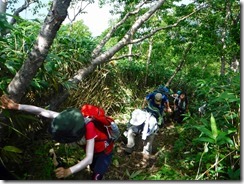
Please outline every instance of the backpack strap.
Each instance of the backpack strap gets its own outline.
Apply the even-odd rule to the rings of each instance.
[[[99,130],[98,126],[102,127],[101,126],[97,124],[99,123],[96,119],[89,117],[84,117],[85,123],[86,124],[91,123],[89,122],[93,122],[97,130],[98,128],[99,131],[103,131],[101,130]],[[108,138],[107,139],[103,139],[95,140],[95,142],[100,142],[107,141],[110,145],[110,143],[112,140],[111,135],[108,135]],[[103,125],[102,125],[106,130],[107,134],[110,134],[109,131],[109,126]]]

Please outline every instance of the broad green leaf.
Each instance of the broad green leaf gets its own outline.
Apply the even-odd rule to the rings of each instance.
[[[227,102],[236,102],[241,100],[238,98],[232,98],[227,100],[229,101]]]
[[[10,152],[18,153],[22,153],[22,149],[21,151],[19,148],[12,146],[7,146],[3,147],[3,150]]]
[[[217,143],[219,146],[225,144],[229,143],[230,145],[234,145],[232,140],[230,138],[226,137],[224,138],[217,142]]]
[[[215,140],[218,135],[218,131],[215,119],[212,113],[211,114],[211,119],[210,117],[211,126],[212,134],[214,138]]]
[[[220,97],[221,98],[226,99],[224,100],[229,101],[231,99],[236,99],[235,95],[232,93],[225,92],[221,94]]]
[[[207,137],[202,137],[194,139],[194,141],[198,141],[210,143],[214,144],[215,142],[215,140],[211,138]]]
[[[214,139],[214,138],[211,131],[206,128],[203,126],[194,126],[194,127],[206,135],[210,138]]]
[[[131,178],[133,178],[140,174],[142,171],[143,170],[140,170],[133,172],[130,177]]]
[[[233,146],[234,144],[233,140],[231,138],[227,137],[225,139],[226,142]]]
[[[236,131],[236,129],[234,128],[229,129],[227,130],[228,134],[235,133]]]
[[[219,145],[221,145],[227,143],[226,140],[227,137],[228,139],[227,134],[228,133],[223,132],[219,132],[219,133],[216,139],[216,143]]]

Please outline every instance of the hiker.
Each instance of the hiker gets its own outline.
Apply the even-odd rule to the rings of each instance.
[[[51,133],[53,139],[61,143],[76,143],[81,146],[85,148],[86,155],[80,162],[68,168],[60,167],[55,170],[56,176],[58,178],[65,178],[84,169],[89,165],[90,165],[92,172],[92,180],[101,180],[108,169],[112,159],[112,153],[114,145],[113,141],[107,141],[105,133],[100,131],[95,127],[95,123],[88,118],[83,116],[79,109],[70,108],[65,110],[60,113],[44,109],[36,106],[16,103],[12,100],[7,97],[4,94],[1,98],[1,105],[3,109],[10,109],[23,111],[49,118],[53,119],[49,128],[49,133]],[[99,139],[103,139],[103,141],[96,141]]]
[[[137,135],[141,135],[143,143],[143,149],[142,153],[148,155],[152,154],[152,144],[155,136],[158,130],[158,124],[156,118],[151,114],[146,111],[144,111],[140,109],[135,109],[132,113],[131,118],[128,123],[127,126],[127,131],[124,132],[124,134],[127,139],[127,144],[125,148],[125,152],[130,153],[132,153],[134,149],[135,144],[135,138]]]
[[[171,97],[175,98],[174,99],[178,98],[181,92],[179,89],[177,92],[172,94]]]
[[[172,111],[170,107],[169,102],[167,95],[163,95],[162,93],[157,92],[153,92],[146,95],[146,97],[144,99],[143,106],[142,104],[142,109],[144,109],[148,112],[152,114],[157,120],[158,124],[160,127],[162,126],[164,122],[163,117],[163,113],[165,109],[163,108],[166,108],[166,112],[171,113]],[[146,105],[147,103],[147,107]]]
[[[179,96],[176,99],[175,97],[174,104],[174,110],[173,115],[174,121],[178,123],[182,123],[183,119],[184,119],[183,114],[185,114],[188,110],[188,100],[185,92],[180,92]]]

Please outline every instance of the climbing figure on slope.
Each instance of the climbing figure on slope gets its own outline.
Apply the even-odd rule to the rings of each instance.
[[[62,167],[58,167],[55,172],[57,178],[65,178],[84,169],[90,164],[92,171],[92,180],[101,180],[107,171],[112,159],[114,144],[114,140],[112,139],[109,138],[107,132],[103,131],[96,126],[97,122],[87,112],[95,106],[89,105],[83,105],[81,109],[73,108],[69,108],[61,112],[57,112],[44,109],[36,106],[16,103],[5,95],[3,95],[0,99],[2,109],[7,109],[18,110],[28,112],[37,115],[52,119],[49,129],[49,133],[52,135],[52,139],[60,143],[75,143],[79,145],[84,149],[86,154],[84,158],[78,163],[74,165],[67,168]],[[117,135],[119,134],[119,130],[117,128]],[[102,116],[101,118],[107,118]],[[115,139],[119,136],[115,136]]]
[[[137,144],[135,140],[136,136],[140,136],[141,135],[143,143],[143,149],[142,153],[148,155],[152,153],[152,146],[154,138],[158,130],[158,124],[156,118],[151,114],[146,111],[140,109],[136,109],[132,112],[131,117],[127,125],[127,131],[124,132],[124,136],[127,138],[127,144],[125,150],[128,153],[132,153],[136,144]]]
[[[185,92],[180,92],[179,96],[176,99],[175,97],[174,104],[174,110],[173,115],[174,121],[180,124],[181,124],[184,118],[183,113],[184,115],[187,111],[188,113],[188,100],[187,96]]]
[[[164,121],[163,119],[164,111],[168,112],[166,113],[171,113],[172,111],[170,107],[169,102],[167,95],[169,92],[168,88],[166,87],[164,87],[164,94],[162,94],[162,92],[155,91],[151,93],[148,94],[144,99],[143,106],[142,104],[142,109],[144,109],[148,112],[152,114],[157,120],[158,124],[160,127],[163,126]]]

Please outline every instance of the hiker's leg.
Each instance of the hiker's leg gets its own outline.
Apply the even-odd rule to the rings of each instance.
[[[110,164],[111,164],[112,158],[112,152],[109,154],[105,154],[104,152],[97,154],[95,160],[93,160],[92,167],[93,174],[92,175],[92,179],[95,180],[102,180],[104,175],[107,171]]]
[[[143,145],[143,152],[144,154],[148,154],[148,155],[152,153],[152,146],[155,135],[156,134],[151,134],[151,135],[147,137],[147,138],[143,143],[144,147]]]
[[[127,140],[127,147],[129,148],[133,148],[135,145],[135,135],[136,135],[133,130],[133,127],[130,127],[128,131]]]
[[[179,123],[180,114],[179,110],[176,110],[174,116],[174,121],[178,123]]]

